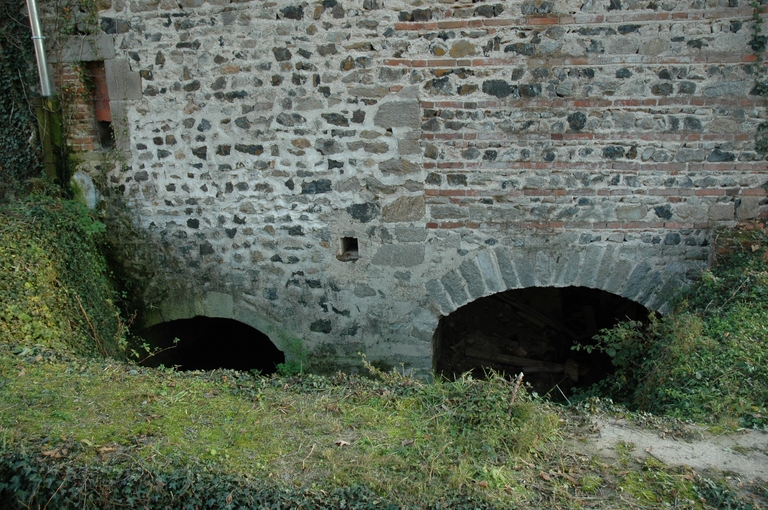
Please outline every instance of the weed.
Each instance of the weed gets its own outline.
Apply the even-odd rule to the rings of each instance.
[[[686,419],[717,424],[729,429],[740,427],[764,427],[766,423],[768,395],[768,343],[768,252],[768,233],[762,225],[746,224],[740,229],[719,232],[717,248],[719,255],[716,265],[704,273],[681,299],[673,312],[662,318],[651,317],[647,325],[632,321],[621,323],[613,328],[601,331],[594,346],[577,346],[576,349],[595,349],[610,355],[616,368],[615,374],[581,395],[607,395],[631,408]]]

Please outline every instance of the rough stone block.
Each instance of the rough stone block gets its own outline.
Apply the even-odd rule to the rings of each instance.
[[[411,222],[418,221],[423,218],[426,212],[426,206],[424,196],[404,196],[397,199],[393,202],[383,207],[382,220],[386,222]]]
[[[632,261],[625,259],[619,259],[613,264],[611,275],[606,282],[602,290],[619,295],[626,282],[630,275],[630,273],[634,266]]]
[[[420,172],[420,165],[404,159],[390,159],[379,164],[379,169],[383,175],[395,175],[400,176]]]
[[[72,36],[67,39],[62,48],[60,55],[60,61],[66,63],[96,61],[103,61],[116,58],[114,35],[102,34],[95,36]],[[50,56],[50,61],[54,63],[59,61],[57,52],[52,52]]]
[[[518,278],[517,273],[509,255],[507,252],[508,248],[499,247],[494,250],[495,252],[501,275],[507,289],[514,289],[522,287]]]
[[[595,288],[595,279],[602,260],[605,249],[601,246],[592,244],[587,247],[578,277],[574,283],[584,287]]]
[[[616,248],[617,247],[609,245],[606,248],[595,276],[593,288],[604,289],[610,276],[611,276],[615,260]]]
[[[625,284],[621,291],[620,295],[628,299],[633,300],[642,292],[644,291],[647,283],[646,278],[648,274],[652,269],[649,263],[645,261],[641,261],[635,266],[627,279]]]
[[[461,274],[466,282],[469,292],[473,299],[476,299],[485,295],[486,293],[485,285],[479,268],[474,260],[467,260],[463,262],[459,268]]]
[[[140,100],[142,97],[141,79],[138,72],[131,71],[128,59],[114,59],[105,61],[105,68],[106,78],[110,101],[123,101]]]
[[[421,110],[418,101],[393,101],[381,104],[374,118],[374,124],[385,129],[399,127],[404,127],[414,129],[418,129],[421,125]]]
[[[455,309],[449,297],[440,281],[436,280],[430,280],[424,285],[429,296],[439,308],[443,315],[447,315]]]
[[[455,270],[448,273],[440,279],[443,286],[446,290],[454,304],[458,307],[461,307],[470,301],[470,297],[465,287],[465,282],[459,273]]]
[[[635,297],[635,301],[647,307],[654,296],[654,293],[663,282],[662,277],[662,273],[659,271],[654,271],[645,276],[643,283],[644,287],[639,294]]]
[[[476,261],[479,267],[487,289],[492,293],[495,293],[504,290],[503,284],[496,272],[494,265],[493,259],[490,252],[486,251],[482,251],[477,254]]]
[[[742,196],[735,210],[737,219],[742,220],[755,218],[759,216],[760,201],[764,198],[763,197],[753,196]]]
[[[513,259],[515,266],[517,275],[520,281],[520,285],[524,288],[532,287],[536,286],[535,269],[534,264],[532,260],[533,254],[524,252]]]
[[[230,294],[218,292],[207,292],[203,299],[204,315],[208,317],[231,318],[233,317],[234,309],[234,300],[232,295]]]
[[[112,125],[115,141],[115,149],[126,154],[130,153],[131,143],[131,139],[128,120],[128,105],[123,101],[110,101],[110,109],[112,121]]]
[[[425,254],[425,250],[424,246],[387,244],[380,247],[372,259],[370,264],[393,267],[412,267],[421,264],[424,260]]]
[[[724,221],[733,220],[735,215],[735,211],[734,204],[731,202],[727,203],[715,203],[710,206],[708,215],[709,219],[717,221]]]
[[[554,286],[570,286],[578,275],[578,271],[581,263],[581,251],[579,250],[572,249],[565,253],[559,255],[554,265],[554,275],[552,279]]]
[[[645,218],[648,211],[648,207],[641,204],[629,204],[625,205],[620,205],[616,207],[616,216],[619,221],[639,221]]]
[[[422,242],[426,241],[428,233],[427,229],[415,226],[413,227],[396,227],[395,232],[396,237],[399,242]]]
[[[550,255],[542,251],[538,251],[535,255],[535,276],[539,286],[551,286],[553,271],[550,265],[554,262],[550,256]]]

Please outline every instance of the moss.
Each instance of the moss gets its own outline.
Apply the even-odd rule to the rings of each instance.
[[[0,210],[0,293],[4,297],[0,309],[0,339],[26,345],[40,344],[71,349],[78,353],[120,356],[126,327],[115,305],[115,296],[108,277],[109,272],[98,245],[98,238],[105,226],[92,218],[84,206],[74,202],[52,199],[40,199],[36,201],[7,205]]]

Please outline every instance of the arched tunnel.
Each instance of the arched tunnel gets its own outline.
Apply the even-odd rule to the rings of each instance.
[[[265,375],[275,373],[277,365],[285,361],[284,355],[271,341],[266,335],[244,323],[232,319],[198,316],[188,319],[179,319],[157,324],[142,331],[140,335],[146,343],[151,353],[142,350],[139,354],[139,359],[146,358],[141,365],[155,367],[162,365],[183,370],[209,370],[224,368],[245,371],[256,370]]]
[[[483,377],[488,368],[512,377],[522,371],[526,382],[538,393],[557,400],[566,397],[574,387],[586,387],[604,378],[613,371],[609,356],[594,351],[590,354],[583,350],[576,351],[571,348],[578,343],[584,345],[594,344],[593,336],[601,330],[626,320],[647,321],[649,311],[640,304],[604,291],[582,287],[533,287],[506,291],[479,299],[462,307],[441,319],[434,337],[434,366],[436,375],[451,379],[470,371],[474,377]]]

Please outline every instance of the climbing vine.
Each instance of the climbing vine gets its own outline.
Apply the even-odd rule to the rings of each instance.
[[[43,155],[38,130],[38,119],[32,99],[39,95],[39,79],[25,0],[0,0],[0,91],[0,117],[3,121],[0,125],[0,200],[23,194],[34,183],[43,177]],[[98,26],[98,14],[94,0],[58,0],[41,4],[41,17],[49,59],[53,62],[61,62],[61,54],[69,37],[96,33]],[[53,80],[59,94],[57,112],[63,115],[63,134],[65,139],[74,111],[73,105],[87,92],[87,80],[81,80],[86,87],[65,87],[62,78],[64,66],[55,64]],[[72,161],[65,143],[56,155],[61,162],[59,170],[65,183],[77,162]],[[83,71],[75,67],[74,71],[83,76]]]
[[[37,76],[33,46],[27,21],[23,14],[24,1],[14,0],[0,0],[0,88],[3,92],[0,96],[0,173],[0,199],[17,195],[30,179],[42,177],[42,162],[34,110],[29,101],[31,91],[36,88]]]
[[[768,79],[766,79],[764,65],[764,56],[768,43],[768,36],[763,34],[763,28],[764,20],[763,15],[765,0],[753,0],[751,4],[753,8],[752,38],[749,43],[757,58],[755,78],[756,82],[754,91],[768,102]],[[768,122],[762,122],[757,128],[755,143],[755,150],[763,157],[768,156]]]

